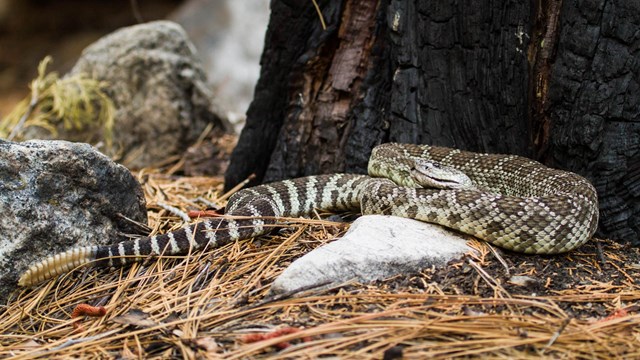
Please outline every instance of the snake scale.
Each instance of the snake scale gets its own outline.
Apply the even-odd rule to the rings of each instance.
[[[75,248],[48,258],[30,267],[19,279],[19,286],[29,286],[64,273],[80,265],[91,263],[96,266],[122,266],[154,255],[171,254],[187,254],[198,249],[218,247],[232,241],[254,237],[266,233],[279,217],[310,216],[316,208],[331,211],[359,211],[365,214],[390,214],[442,225],[476,237],[503,248],[525,253],[550,254],[569,251],[588,241],[596,230],[598,219],[598,203],[595,189],[585,178],[569,172],[548,168],[537,162],[515,155],[482,154],[434,146],[389,143],[374,147],[369,163],[369,175],[345,174],[319,175],[282,181],[241,190],[232,196],[227,207],[227,216],[206,219],[165,234],[142,238],[106,246],[88,246]],[[445,176],[439,177],[438,170],[459,172],[467,180],[451,180]],[[435,187],[424,188],[423,173],[436,170],[431,179],[437,181]]]

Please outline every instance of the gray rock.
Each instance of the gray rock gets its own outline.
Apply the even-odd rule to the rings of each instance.
[[[126,168],[113,162],[89,145],[62,141],[38,140],[16,143],[0,140],[0,241],[0,303],[17,284],[17,278],[31,263],[75,246],[112,243],[122,239],[122,233],[135,233],[133,225],[121,216],[146,224],[146,208],[143,192],[138,182]]]
[[[107,93],[116,106],[114,137],[115,143],[119,145],[115,152],[122,156],[121,162],[126,166],[136,168],[152,165],[182,152],[194,143],[208,124],[212,123],[219,134],[231,131],[231,125],[218,111],[206,84],[206,77],[195,55],[195,50],[181,26],[168,21],[159,21],[123,28],[102,38],[85,49],[69,75],[83,72],[94,78],[108,83]],[[61,136],[66,139],[85,141],[74,132],[58,129]]]
[[[353,279],[363,282],[386,278],[401,273],[411,273],[430,266],[442,266],[451,260],[474,250],[466,245],[467,240],[460,235],[433,224],[393,216],[367,215],[359,218],[353,223],[344,237],[317,249],[294,261],[273,283],[271,292],[276,294],[327,283],[337,283]]]
[[[532,286],[540,283],[541,282],[537,279],[527,276],[518,275],[510,276],[509,283],[519,286]]]

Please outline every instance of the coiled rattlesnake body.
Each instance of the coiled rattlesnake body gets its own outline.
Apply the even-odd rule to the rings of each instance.
[[[278,217],[308,216],[316,209],[335,211],[359,210],[364,214],[390,214],[440,224],[487,241],[503,248],[526,253],[548,254],[565,252],[580,246],[592,236],[598,224],[598,205],[596,191],[586,179],[570,172],[547,168],[539,163],[519,156],[482,154],[432,146],[389,143],[374,148],[369,164],[369,176],[352,174],[319,175],[278,182],[239,191],[230,199],[227,213],[230,217],[206,219],[173,232],[107,246],[89,246],[76,248],[48,258],[34,265],[21,276],[19,285],[28,286],[63,273],[79,265],[94,262],[99,266],[121,266],[151,255],[172,254],[184,254],[207,247],[216,247],[235,240],[249,238],[266,233]],[[440,168],[458,170],[469,177],[465,180],[435,177],[436,188],[423,188],[422,172]]]

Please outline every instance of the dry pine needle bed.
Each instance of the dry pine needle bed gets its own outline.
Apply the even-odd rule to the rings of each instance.
[[[640,288],[636,283],[640,270],[640,251],[608,241],[595,241],[564,256],[527,256],[505,252],[482,243],[473,244],[482,253],[451,263],[446,269],[430,269],[369,284],[348,283],[273,297],[268,293],[271,282],[293,260],[342,234],[348,227],[348,223],[301,219],[290,221],[267,236],[184,257],[168,257],[118,270],[80,269],[33,289],[18,292],[6,308],[0,308],[0,358],[225,358],[315,358],[329,356],[372,359],[477,357],[488,358],[585,358],[640,357],[640,312],[636,304],[640,296]],[[165,232],[180,227],[181,221],[157,204],[167,204],[184,210],[204,209],[197,197],[220,203],[221,178],[179,178],[153,173],[139,173],[149,204],[152,232]]]

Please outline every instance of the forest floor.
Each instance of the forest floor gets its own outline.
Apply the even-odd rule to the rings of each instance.
[[[569,254],[554,256],[529,256],[503,251],[479,242],[472,245],[481,251],[455,261],[440,269],[433,268],[367,284],[344,283],[277,296],[269,294],[270,284],[293,260],[345,233],[348,223],[300,219],[291,221],[266,236],[183,257],[164,257],[122,269],[76,269],[68,275],[16,293],[6,307],[0,309],[0,358],[220,358],[229,359],[252,358],[276,359],[333,357],[367,359],[480,357],[485,358],[530,358],[599,359],[640,357],[640,287],[636,282],[640,274],[640,250],[605,240],[594,240]],[[156,205],[162,202],[184,210],[204,209],[195,199],[202,197],[214,203],[223,203],[222,178],[170,176],[159,172],[142,171],[137,174],[147,197],[150,225],[154,233],[180,228],[180,219]],[[106,313],[96,317],[70,316],[79,304],[86,304],[84,314],[91,313],[92,307],[103,306]]]

